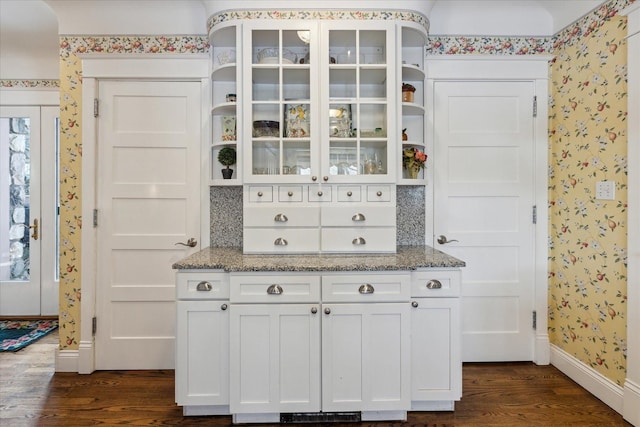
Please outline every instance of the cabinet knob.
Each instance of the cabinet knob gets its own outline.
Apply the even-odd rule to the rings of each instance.
[[[279,295],[283,293],[283,289],[280,285],[276,284],[273,284],[269,286],[267,290],[267,294],[272,295]]]
[[[322,191],[318,191],[317,195],[320,197],[324,196],[323,195],[323,192]]]
[[[411,304],[411,306],[415,308],[419,306],[417,305],[419,305],[417,301],[412,301]]]
[[[379,197],[381,197],[383,193],[381,192],[383,191],[377,191],[376,195]]]
[[[353,195],[352,191],[349,191],[346,193],[348,197],[351,197]]]
[[[312,307],[311,309],[311,313],[314,314],[316,314],[318,310],[317,311],[317,307]]]
[[[288,191],[288,193],[287,193],[289,197],[292,197],[294,193],[292,192],[294,191]]]
[[[262,197],[263,196],[263,192],[261,191],[260,190],[257,194],[258,197]]]
[[[222,304],[221,306],[221,310],[223,311],[227,310],[228,306],[227,304]]]
[[[361,222],[366,220],[364,219],[366,219],[364,215],[360,213],[358,213],[354,215],[353,214],[352,221],[357,222]]]
[[[369,284],[364,284],[359,287],[359,293],[362,294],[372,294],[376,291],[375,290],[373,286]]]
[[[442,284],[439,280],[433,279],[431,280],[430,280],[426,283],[426,287],[429,289],[440,289],[442,288]]]
[[[317,176],[313,176],[311,177],[312,181],[315,181],[313,182],[317,181]]]
[[[328,307],[324,309],[324,313],[327,315],[331,313],[331,309]]]
[[[362,237],[358,237],[358,238],[353,239],[352,244],[355,245],[364,245],[366,244],[366,240]]]
[[[275,238],[274,245],[279,246],[286,246],[288,245],[288,241],[285,239],[280,237],[276,239]]]
[[[279,213],[275,215],[274,220],[274,221],[279,222],[286,222],[288,221],[288,217],[285,214]]]
[[[212,284],[206,281],[202,281],[197,284],[196,290],[200,292],[211,291],[212,289]]]
[[[327,176],[323,176],[323,179],[325,182],[329,180],[329,177]]]

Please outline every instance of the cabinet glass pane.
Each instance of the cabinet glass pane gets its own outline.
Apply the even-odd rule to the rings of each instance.
[[[362,138],[386,138],[387,134],[387,126],[386,119],[387,117],[386,104],[373,104],[363,103],[358,105],[358,109],[354,115],[354,126],[359,130],[358,135]]]
[[[254,139],[252,142],[252,160],[253,168],[252,173],[255,175],[280,175],[280,149],[278,140],[258,140]]]
[[[252,33],[252,64],[277,64],[279,60],[279,30],[254,30]]]
[[[386,141],[376,140],[360,140],[360,162],[362,165],[364,175],[379,174],[387,174],[387,169],[386,146]]]
[[[283,69],[283,96],[284,100],[310,100],[310,71],[309,67],[299,67],[292,69]]]
[[[330,64],[356,64],[358,61],[358,54],[356,48],[357,31],[351,30],[331,30],[329,34],[329,60]]]
[[[277,101],[280,95],[279,86],[279,71],[277,67],[275,68],[254,68],[252,71],[252,99],[258,101]]]
[[[387,51],[386,40],[386,31],[370,30],[364,30],[359,32],[359,54],[360,64],[385,64],[388,62],[386,56]]]
[[[310,145],[308,140],[288,140],[283,142],[283,165],[281,173],[284,175],[311,175],[310,160]]]
[[[343,68],[331,67],[329,74],[330,82],[329,91],[329,95],[332,100],[355,98],[357,95],[356,89],[357,87],[356,82],[357,72],[355,68],[347,69]]]
[[[309,64],[309,46],[311,42],[310,38],[311,32],[307,29],[302,28],[294,30],[284,30],[282,33],[283,59],[282,64]]]
[[[352,132],[353,130],[353,116],[352,111],[354,110],[355,104],[330,104],[329,117],[329,134],[331,138],[349,138],[353,136]]]
[[[356,140],[330,140],[330,156],[329,175],[349,175],[353,176],[362,174],[362,164],[358,152],[358,146]]]
[[[382,100],[386,99],[387,95],[386,72],[386,68],[382,67],[383,68],[364,69],[360,69],[360,91],[359,95],[361,98],[378,99]]]

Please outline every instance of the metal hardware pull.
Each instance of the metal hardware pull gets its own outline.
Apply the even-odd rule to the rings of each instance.
[[[206,281],[202,281],[197,284],[196,290],[200,292],[209,291],[213,290],[212,289],[212,284]]]
[[[21,226],[29,229],[33,229],[33,233],[31,236],[34,240],[38,240],[39,236],[39,223],[38,218],[34,219],[34,223],[31,227],[25,224],[18,224],[16,225]]]
[[[353,239],[352,244],[355,245],[364,245],[366,244],[366,240],[362,237],[358,237],[358,238]]]
[[[327,308],[324,309],[324,313],[328,315],[329,314],[331,313],[331,309],[327,307]]]
[[[458,242],[458,240],[452,239],[453,240],[448,240],[446,236],[442,235],[441,235],[437,238],[437,242],[440,244],[445,244],[453,242]]]
[[[285,239],[280,237],[276,239],[275,238],[274,245],[281,246],[286,246],[288,245],[288,241]]]
[[[318,310],[317,309],[316,307],[312,307],[311,309],[311,313],[314,314],[316,314]]]
[[[318,191],[317,195],[320,197],[324,196],[323,195],[323,192],[322,191]]]
[[[317,182],[317,176],[312,176],[311,180],[315,182],[316,180]]]
[[[359,293],[362,294],[373,294],[375,290],[373,286],[369,284],[364,284],[359,287]]]
[[[411,307],[417,308],[419,304],[418,303],[417,301],[412,301],[411,305],[413,306]]]
[[[382,196],[383,193],[381,191],[377,191],[376,195],[379,197]]]
[[[348,191],[347,194],[348,197],[351,197],[353,195],[352,191]]]
[[[223,311],[227,310],[228,306],[227,304],[222,304],[221,306],[221,310]]]
[[[195,247],[197,244],[197,240],[194,238],[189,238],[186,243],[180,242],[175,243],[175,245],[180,245],[188,247]]]
[[[294,193],[292,191],[288,191],[288,193],[287,193],[289,197],[292,197]]]
[[[365,221],[365,219],[366,219],[364,215],[360,213],[356,213],[352,218],[352,221],[358,222]]]
[[[442,287],[442,283],[438,280],[434,279],[427,281],[426,287],[429,289],[441,289]]]
[[[283,293],[283,290],[281,286],[277,284],[273,284],[269,286],[267,290],[267,294],[272,295],[279,295]]]
[[[258,197],[262,197],[263,196],[263,192],[261,191],[260,190],[257,194]]]
[[[323,176],[323,179],[325,182],[329,180],[329,177],[327,176]]]
[[[288,220],[288,219],[285,214],[279,213],[274,217],[274,221],[279,222],[287,222]]]

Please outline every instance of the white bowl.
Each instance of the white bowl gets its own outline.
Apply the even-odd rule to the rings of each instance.
[[[261,64],[278,64],[279,52],[279,48],[266,48],[259,51],[257,55],[258,63]],[[282,64],[292,64],[297,63],[297,55],[293,52],[287,49],[283,49],[282,60]]]

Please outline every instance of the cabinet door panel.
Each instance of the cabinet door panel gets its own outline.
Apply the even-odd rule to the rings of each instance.
[[[229,405],[229,319],[228,312],[221,308],[225,301],[177,301],[176,367],[176,403],[181,406],[200,405]]]
[[[254,305],[231,305],[231,325],[230,364],[231,380],[230,389],[231,397],[230,408],[232,413],[314,412],[320,411],[320,315],[311,312],[313,307],[319,310],[319,305],[290,304],[258,304]]]
[[[417,307],[412,307],[411,316],[412,338],[411,347],[412,357],[412,372],[411,376],[412,386],[411,397],[412,401],[428,401],[459,400],[461,396],[461,371],[459,321],[459,298],[416,298]]]
[[[407,410],[409,406],[410,380],[409,305],[402,303],[387,303],[383,304],[324,304],[322,333],[323,339],[322,358],[323,368],[322,373],[323,411],[356,411]],[[327,307],[331,313],[326,314]]]

